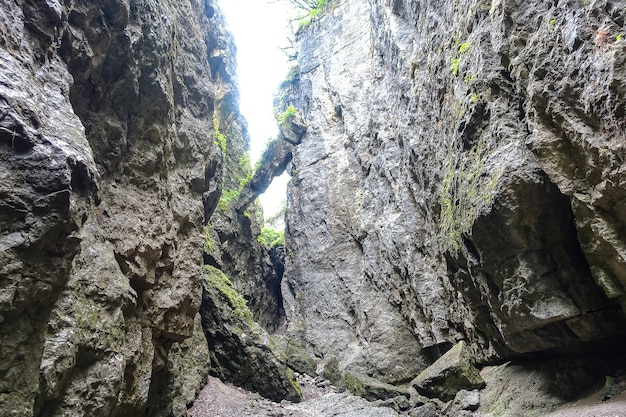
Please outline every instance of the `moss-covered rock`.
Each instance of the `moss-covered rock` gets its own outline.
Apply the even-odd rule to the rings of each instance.
[[[285,399],[296,402],[302,400],[302,394],[292,372],[287,366],[276,344],[263,328],[254,321],[244,299],[233,287],[228,278],[221,270],[207,265],[203,285],[203,300],[201,309],[202,325],[208,343],[213,374],[250,390],[255,391],[272,400],[279,401]]]
[[[407,388],[386,383],[370,376],[354,372],[347,371],[344,375],[344,381],[347,389],[353,393],[371,401],[380,400],[386,400],[399,397],[403,397],[408,399],[410,395]]]

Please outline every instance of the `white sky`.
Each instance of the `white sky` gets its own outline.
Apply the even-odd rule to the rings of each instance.
[[[285,54],[280,48],[289,45],[288,38],[292,36],[288,21],[289,9],[288,2],[272,0],[220,0],[220,6],[225,14],[228,26],[234,37],[237,48],[238,73],[240,96],[240,110],[247,119],[251,140],[251,158],[253,165],[259,158],[268,140],[275,137],[278,133],[273,112],[273,97],[280,83],[285,79],[290,65]],[[279,209],[285,199],[288,175],[284,175],[275,179],[270,187],[260,198],[266,217],[270,216]]]

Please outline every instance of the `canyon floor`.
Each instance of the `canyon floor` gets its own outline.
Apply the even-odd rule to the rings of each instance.
[[[305,400],[302,404],[293,404],[288,402],[276,403],[263,398],[259,395],[223,382],[216,378],[210,377],[189,412],[189,417],[356,417],[381,417],[402,415],[436,417],[430,414],[414,414],[410,411],[397,413],[388,408],[379,407],[351,395],[337,393],[335,389],[324,381],[300,375],[299,379]],[[603,387],[595,388],[574,401],[563,404],[552,410],[551,404],[546,404],[546,412],[537,407],[537,399],[543,396],[535,387],[541,384],[528,381],[519,387],[518,395],[522,402],[510,408],[506,405],[493,403],[484,406],[472,415],[476,417],[593,417],[626,417],[626,391],[623,390],[607,401],[603,401]],[[492,394],[495,387],[488,386],[482,395]]]

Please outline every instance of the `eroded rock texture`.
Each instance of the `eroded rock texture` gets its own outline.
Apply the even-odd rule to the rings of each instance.
[[[294,151],[287,215],[288,234],[284,294],[290,334],[303,340],[311,351],[326,358],[337,357],[341,366],[393,381],[409,378],[460,339],[467,340],[475,358],[484,361],[589,342],[600,343],[624,329],[625,213],[626,150],[624,112],[625,1],[488,1],[346,0],[333,2],[297,36],[299,71],[289,89],[291,104],[301,110],[309,129]]]
[[[152,0],[60,1],[1,1],[0,7],[0,289],[0,414],[8,416],[145,415],[184,415],[208,367],[207,344],[191,335],[201,335],[198,313],[201,296],[203,222],[217,205],[222,156],[213,132],[214,91],[230,83],[224,56],[232,53],[214,0],[156,1]]]

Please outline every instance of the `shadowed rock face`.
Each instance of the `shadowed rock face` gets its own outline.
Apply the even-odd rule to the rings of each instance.
[[[214,88],[230,82],[228,62],[219,58],[230,48],[214,1],[109,0],[100,2],[20,1],[3,2],[0,8],[0,179],[0,410],[2,415],[183,415],[207,369],[206,343],[192,345],[181,342],[200,331],[197,315],[201,297],[203,222],[216,206],[221,157],[213,138]]]
[[[413,374],[462,338],[480,362],[587,342],[601,343],[624,329],[625,214],[624,171],[626,152],[624,132],[624,40],[625,2],[546,2],[372,0],[365,2],[347,0],[334,2],[298,35],[298,76],[288,93],[293,105],[302,111],[308,130],[294,151],[287,214],[288,232],[284,294],[290,334],[301,339],[317,355],[338,358],[341,366],[397,381]]]

